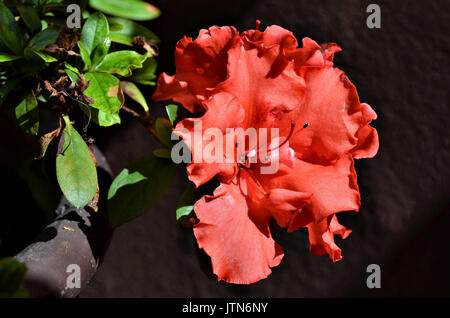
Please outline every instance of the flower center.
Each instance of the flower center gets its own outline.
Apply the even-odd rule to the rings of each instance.
[[[256,149],[252,149],[248,151],[239,159],[238,160],[238,164],[245,168],[250,168],[251,163],[250,159],[256,156],[258,156],[259,158],[260,152],[265,148],[263,147],[267,147],[267,142],[266,144]],[[267,154],[262,163],[267,163],[268,160],[271,152],[280,148],[287,143],[292,136],[295,128],[296,124],[294,120],[292,120],[291,123],[290,131],[289,131],[288,135],[282,143],[273,147],[272,147],[267,150]],[[302,127],[305,128],[308,126],[308,123],[307,123]],[[239,145],[238,143],[237,146]],[[240,159],[242,158],[243,160]]]

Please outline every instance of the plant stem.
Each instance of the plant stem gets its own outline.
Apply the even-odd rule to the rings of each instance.
[[[147,111],[144,115],[140,114],[124,105],[123,104],[121,109],[130,114],[140,122],[160,143],[155,127],[155,121],[151,116],[149,111]]]

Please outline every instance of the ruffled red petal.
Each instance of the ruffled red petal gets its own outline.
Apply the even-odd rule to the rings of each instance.
[[[291,147],[295,150],[297,157],[310,162],[331,163],[346,154],[359,145],[359,138],[364,136],[358,132],[369,124],[364,118],[370,106],[360,103],[355,87],[349,81],[343,72],[335,68],[326,67],[322,68],[311,68],[305,75],[307,91],[305,98],[300,105],[283,119],[280,125],[286,131],[290,121],[294,120],[299,124],[290,140]],[[370,148],[376,149],[379,145],[374,141]],[[302,123],[308,123],[307,127],[303,128]]]
[[[231,94],[225,92],[221,92],[212,96],[202,104],[206,112],[201,118],[187,118],[177,124],[173,132],[182,138],[192,153],[192,163],[187,165],[187,170],[189,178],[197,186],[204,184],[218,174],[223,180],[227,180],[233,177],[236,173],[237,167],[235,161],[226,161],[227,150],[224,146],[233,147],[232,152],[234,155],[235,150],[232,144],[227,145],[225,136],[227,128],[240,126],[244,119],[244,110],[240,104],[238,99]],[[204,132],[212,127],[222,134],[222,143],[219,143],[213,136],[209,136]],[[222,157],[214,151],[206,151],[206,149],[215,149],[222,149]],[[195,122],[200,123],[201,120],[201,129],[195,129]],[[200,144],[196,144],[196,140],[202,141]]]
[[[269,230],[270,215],[259,213],[249,210],[245,197],[241,193],[238,185],[231,184],[222,184],[215,191],[213,196],[203,196],[195,205],[195,212],[200,221],[194,228],[194,233],[200,248],[204,249],[211,258],[213,269],[219,280],[237,284],[250,284],[265,278],[272,272],[270,268],[279,265],[283,256],[283,249],[273,239]]]
[[[232,27],[218,27],[214,26],[206,30],[201,30],[198,38],[193,42],[191,38],[185,37],[177,43],[175,57],[176,75],[168,81],[168,77],[165,73],[163,80],[159,79],[157,89],[152,98],[157,101],[169,99],[182,103],[184,107],[193,112],[201,111],[202,109],[200,105],[203,100],[207,99],[211,90],[226,78],[227,74],[227,52],[232,42],[232,39],[237,36],[237,31]]]
[[[311,39],[306,37],[302,39],[302,48],[295,49],[288,51],[286,55],[290,59],[294,60],[297,69],[301,74],[301,68],[308,67],[320,67],[324,66],[324,58],[321,51],[321,47],[318,43]]]
[[[318,222],[332,214],[344,211],[358,211],[360,204],[360,196],[358,187],[356,181],[356,173],[354,169],[352,156],[346,155],[331,165],[314,164],[300,160],[296,161],[295,168],[288,173],[275,177],[268,175],[260,175],[261,183],[269,186],[272,188],[281,188],[293,190],[302,193],[308,193],[311,195],[310,202],[293,216],[293,220],[289,227],[289,231],[294,231],[312,221]]]
[[[196,103],[198,104],[197,98],[192,94],[188,87],[188,83],[180,80],[175,76],[170,76],[165,73],[162,73],[159,78],[157,82],[157,89],[152,98],[156,101],[171,99],[184,105],[189,111],[194,112],[201,109],[197,104],[196,108]]]
[[[226,91],[236,96],[239,100],[245,112],[244,128],[251,127],[255,128],[264,127],[276,127],[279,119],[286,113],[296,108],[303,100],[305,93],[305,80],[296,73],[293,62],[289,62],[287,66],[280,70],[273,69],[279,53],[279,47],[268,48],[264,54],[261,54],[257,48],[253,47],[245,48],[242,44],[233,46],[229,51],[228,66],[228,79],[216,87],[216,91]]]
[[[371,158],[375,156],[378,151],[379,147],[379,143],[378,134],[375,128],[368,125],[371,121],[376,119],[377,115],[369,105],[362,103],[361,106],[361,118],[360,127],[356,133],[358,141],[357,145],[352,149],[352,153],[354,158],[358,159],[365,158]]]
[[[333,262],[338,261],[342,259],[341,250],[336,244],[334,240],[334,235],[340,234],[343,239],[347,238],[351,231],[352,230],[348,230],[338,222],[336,215],[332,215],[319,223],[312,223],[308,225],[309,238],[310,242],[310,249],[312,253],[317,256],[328,254]]]

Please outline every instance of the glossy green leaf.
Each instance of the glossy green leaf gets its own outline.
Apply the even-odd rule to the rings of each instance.
[[[104,127],[108,127],[116,124],[120,124],[121,122],[120,116],[118,112],[113,114],[106,113],[98,109],[92,107],[86,104],[79,103],[80,108],[82,109],[84,113],[88,116],[89,120],[91,120],[98,125]]]
[[[10,11],[4,4],[0,2],[0,37],[5,46],[9,48],[11,51],[17,55],[23,55],[23,40],[21,32],[19,27],[15,20],[13,15]]]
[[[190,183],[181,196],[177,204],[176,215],[176,220],[184,225],[190,226],[194,225],[189,220],[190,216],[194,216],[194,205],[196,201],[201,197],[196,191],[192,183]]]
[[[158,138],[161,142],[161,143],[169,148],[173,147],[172,146],[171,136],[172,132],[172,125],[169,120],[168,120],[164,118],[157,118],[155,125],[155,128],[157,132],[158,136]]]
[[[47,54],[37,50],[34,50],[30,48],[26,48],[25,51],[25,56],[30,57],[30,55],[34,55],[39,57],[40,58],[44,61],[49,63],[58,61],[57,60],[57,59]]]
[[[90,69],[92,64],[89,52],[81,41],[78,41],[77,44],[79,48],[80,52],[81,58],[82,59],[84,64],[84,69],[82,70],[88,70]]]
[[[77,208],[83,207],[91,201],[96,193],[97,189],[97,173],[94,161],[86,144],[83,139],[73,127],[70,122],[67,116],[63,118],[66,124],[58,148],[58,154],[56,160],[56,173],[58,182],[64,195],[69,202]]]
[[[44,30],[48,28],[48,22],[44,20],[41,20],[41,27],[42,25],[41,30]]]
[[[175,174],[176,166],[169,160],[156,157],[152,153],[141,158],[134,162],[120,173],[113,182],[109,190],[108,197],[108,207],[110,223],[113,227],[117,227],[142,215],[155,205],[164,195],[171,184]]]
[[[78,69],[67,63],[64,64],[65,67],[65,71],[69,78],[72,82],[78,82],[80,79],[80,73]]]
[[[133,40],[136,36],[140,36],[144,37],[147,41],[151,41],[156,44],[159,43],[159,38],[152,32],[148,29],[132,21],[126,19],[118,18],[108,18],[110,25],[114,25],[114,28],[111,27],[110,31],[110,35],[111,41],[119,43],[130,46],[134,45],[132,44]]]
[[[166,111],[168,115],[170,121],[172,125],[172,127],[177,117],[178,106],[176,105],[171,104],[166,106]]]
[[[78,82],[80,78],[77,73],[76,73],[69,69],[65,68],[64,70],[66,74],[71,81],[71,82],[75,82],[74,83]]]
[[[116,18],[107,17],[108,20],[110,32],[110,36],[112,32],[114,32],[122,30],[124,26],[121,24],[115,21]]]
[[[28,296],[28,293],[22,286],[25,276],[27,270],[26,266],[18,261],[12,257],[7,257],[0,259],[0,298],[24,298]]]
[[[79,70],[75,67],[66,62],[64,64],[65,69],[68,69],[75,73],[79,76],[81,76],[81,74]]]
[[[89,2],[90,6],[97,10],[104,12],[108,14],[124,18],[141,21],[154,19],[160,15],[160,11],[152,5],[143,1],[137,0],[90,0]]]
[[[121,81],[123,92],[128,96],[141,105],[146,112],[150,110],[144,96],[143,95],[139,89],[134,83],[126,81]]]
[[[155,85],[154,81],[157,77],[155,73],[156,72],[157,64],[156,60],[153,58],[149,58],[143,63],[143,67],[134,71],[133,74],[132,80],[140,84],[147,85]]]
[[[36,8],[30,5],[19,5],[18,4],[17,9],[19,12],[22,19],[27,27],[30,31],[32,33],[38,32],[41,28],[41,23],[38,11]]]
[[[38,33],[30,40],[29,45],[32,48],[36,50],[41,50],[45,48],[48,45],[56,42],[57,39],[59,34],[59,29],[55,28],[51,27],[53,28],[47,28],[44,30]]]
[[[94,99],[94,103],[90,104],[90,106],[98,109],[105,113],[113,114],[118,112],[123,103],[123,95],[119,79],[118,79],[112,75],[105,73],[93,72],[89,72],[85,74],[86,82],[90,80],[90,84],[83,94],[90,97]]]
[[[16,120],[21,128],[26,132],[33,135],[37,135],[39,128],[39,115],[38,104],[33,92],[31,92],[26,95],[14,109],[14,113]]]
[[[99,44],[94,50],[92,54],[91,55],[91,59],[94,66],[100,63],[104,57],[105,57],[108,52],[111,45],[111,41],[109,37],[106,37],[104,42]]]
[[[155,86],[156,84],[156,82],[155,81],[145,80],[138,80],[140,81],[135,81],[138,83],[142,85]]]
[[[181,221],[182,218],[185,217],[189,216],[194,210],[194,205],[188,205],[190,206],[186,206],[178,207],[176,210],[176,219],[177,221]]]
[[[3,62],[7,62],[15,60],[20,58],[20,56],[13,55],[7,54],[0,54],[0,63]]]
[[[146,57],[141,55],[134,51],[123,50],[111,53],[106,55],[103,59],[95,68],[95,70],[101,72],[114,73],[118,74],[122,76],[131,76],[134,69],[141,68]]]
[[[105,16],[102,13],[98,12],[91,15],[87,20],[84,25],[82,29],[82,35],[80,39],[90,56],[94,50],[99,44],[103,44],[108,36],[109,30],[108,22]]]

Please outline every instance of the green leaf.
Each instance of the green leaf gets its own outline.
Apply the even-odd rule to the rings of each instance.
[[[0,37],[2,41],[11,51],[17,55],[23,55],[23,40],[21,32],[19,27],[15,20],[13,15],[7,7],[2,3],[0,3]]]
[[[48,28],[48,22],[44,20],[41,20],[41,30],[44,30]]]
[[[189,184],[181,196],[178,202],[177,207],[189,206],[194,204],[197,201],[198,197],[198,196],[195,190],[193,183],[189,182]]]
[[[41,28],[42,27],[39,15],[37,9],[32,6],[28,5],[18,5],[17,8],[19,12],[22,19],[27,27],[31,32],[32,33],[38,32]]]
[[[156,74],[155,74],[157,66],[157,61],[153,58],[148,58],[144,63],[142,68],[134,71],[133,74],[132,80],[138,83],[145,85],[155,85],[155,83],[156,82],[152,81],[156,79]]]
[[[32,48],[36,50],[41,50],[45,48],[48,45],[56,42],[57,39],[59,34],[59,29],[55,28],[51,27],[53,28],[47,28],[44,30],[38,33],[30,40],[29,45]]]
[[[171,104],[166,106],[166,111],[168,115],[170,121],[173,127],[173,125],[177,117],[177,113],[178,107],[179,106]]]
[[[172,132],[172,126],[169,120],[168,120],[164,118],[157,118],[155,125],[155,128],[158,135],[158,139],[162,142],[161,143],[169,148],[173,147],[172,146],[171,136]]]
[[[138,83],[142,85],[155,86],[156,84],[156,82],[155,81],[143,80],[138,80],[140,81],[135,81]]]
[[[65,115],[64,120],[66,124],[58,148],[58,154],[56,160],[56,171],[57,179],[63,193],[69,202],[77,208],[83,207],[91,201],[96,193],[97,189],[97,173],[94,161],[86,144],[83,139],[73,127],[70,122],[69,118]]]
[[[144,61],[146,57],[143,55],[141,55],[134,51],[123,50],[111,53],[106,55],[103,59],[95,68],[95,70],[101,72],[114,73],[118,74],[122,76],[131,76],[134,69],[138,68],[142,68]]]
[[[80,50],[81,59],[83,60],[84,64],[84,70],[88,70],[90,69],[92,64],[89,52],[81,41],[78,41],[77,44]]]
[[[27,270],[26,266],[18,261],[12,257],[8,257],[0,259],[0,298],[23,298],[28,297],[28,293],[22,286],[25,276]]]
[[[13,55],[7,54],[0,54],[0,62],[7,62],[15,60],[20,58],[20,56]]]
[[[83,19],[87,19],[91,14],[86,10],[83,10],[82,13],[82,17]],[[87,0],[82,0],[85,1],[87,2]]]
[[[190,205],[186,206],[178,207],[176,210],[176,220],[180,222],[183,217],[188,217],[194,210],[194,205]]]
[[[91,72],[87,72],[85,76],[86,81],[90,80],[90,84],[83,94],[90,97],[94,99],[94,103],[90,104],[90,106],[98,109],[105,113],[112,114],[117,113],[122,105],[124,99],[122,90],[120,86],[120,82],[117,78],[112,75],[105,73]]]
[[[154,150],[152,153],[156,156],[160,158],[170,159],[171,157],[171,150],[167,148],[161,148]]]
[[[43,103],[47,103],[49,101],[41,94],[37,96],[36,99],[41,102]]]
[[[142,215],[155,205],[164,195],[171,184],[175,174],[176,166],[169,160],[159,158],[150,153],[134,162],[120,173],[113,182],[109,190],[108,197],[108,207],[110,223],[113,227],[117,227]]]
[[[84,25],[82,29],[82,34],[80,40],[83,44],[90,56],[94,50],[99,44],[103,44],[108,36],[109,30],[108,22],[105,16],[101,12],[96,12],[88,18]]]
[[[133,20],[137,20],[141,21],[154,19],[160,15],[160,11],[152,5],[143,1],[135,0],[90,0],[89,2],[90,6],[97,10],[104,12],[108,14],[124,18],[128,18]]]
[[[26,132],[33,135],[37,135],[39,128],[39,113],[37,101],[35,97],[33,92],[29,92],[20,102],[14,109],[14,115],[20,127]]]
[[[178,202],[176,212],[176,220],[182,224],[192,226],[192,222],[189,222],[187,219],[194,214],[194,205],[196,201],[201,197],[196,191],[192,183],[190,183],[181,196]]]
[[[0,36],[0,53],[5,54],[7,53],[11,53],[4,43],[3,42]]]
[[[105,127],[107,127],[111,126],[115,124],[119,124],[121,123],[121,119],[120,118],[119,113],[109,114],[85,104],[79,103],[79,106],[88,117],[88,118],[94,122],[98,125]]]
[[[65,0],[37,0],[39,1],[39,5],[44,12],[47,12],[51,10],[62,6],[64,1]],[[65,11],[65,8],[64,9]]]
[[[104,42],[99,44],[94,50],[92,54],[91,55],[91,59],[94,66],[100,63],[105,56],[108,52],[111,45],[111,41],[109,37],[106,37]]]
[[[25,55],[28,59],[29,58],[33,55],[37,56],[43,60],[44,61],[49,63],[58,61],[57,60],[57,59],[51,56],[40,51],[35,50],[30,48],[26,48],[25,51]]]
[[[79,81],[80,78],[77,73],[76,73],[69,69],[65,68],[64,70],[66,74],[69,78],[71,81],[71,82],[75,83]]]
[[[148,112],[149,108],[144,96],[143,95],[139,89],[134,83],[126,81],[122,81],[121,83],[122,87],[124,93],[142,106],[145,111]]]
[[[148,29],[132,21],[126,19],[118,18],[108,18],[110,25],[114,25],[114,30],[111,26],[110,35],[111,41],[130,46],[133,46],[133,40],[136,36],[140,36],[144,37],[147,41],[151,41],[156,44],[160,41],[158,37],[152,32]]]
[[[79,69],[75,67],[66,62],[64,64],[65,69],[68,69],[75,73],[80,77],[81,77],[81,74],[79,70],[77,70]]]
[[[122,30],[124,26],[121,24],[115,21],[116,18],[107,17],[108,21],[110,30],[110,35],[114,32]]]
[[[72,66],[66,62],[64,65],[65,67],[65,71],[69,78],[72,82],[78,82],[80,79],[81,74],[77,68]]]

